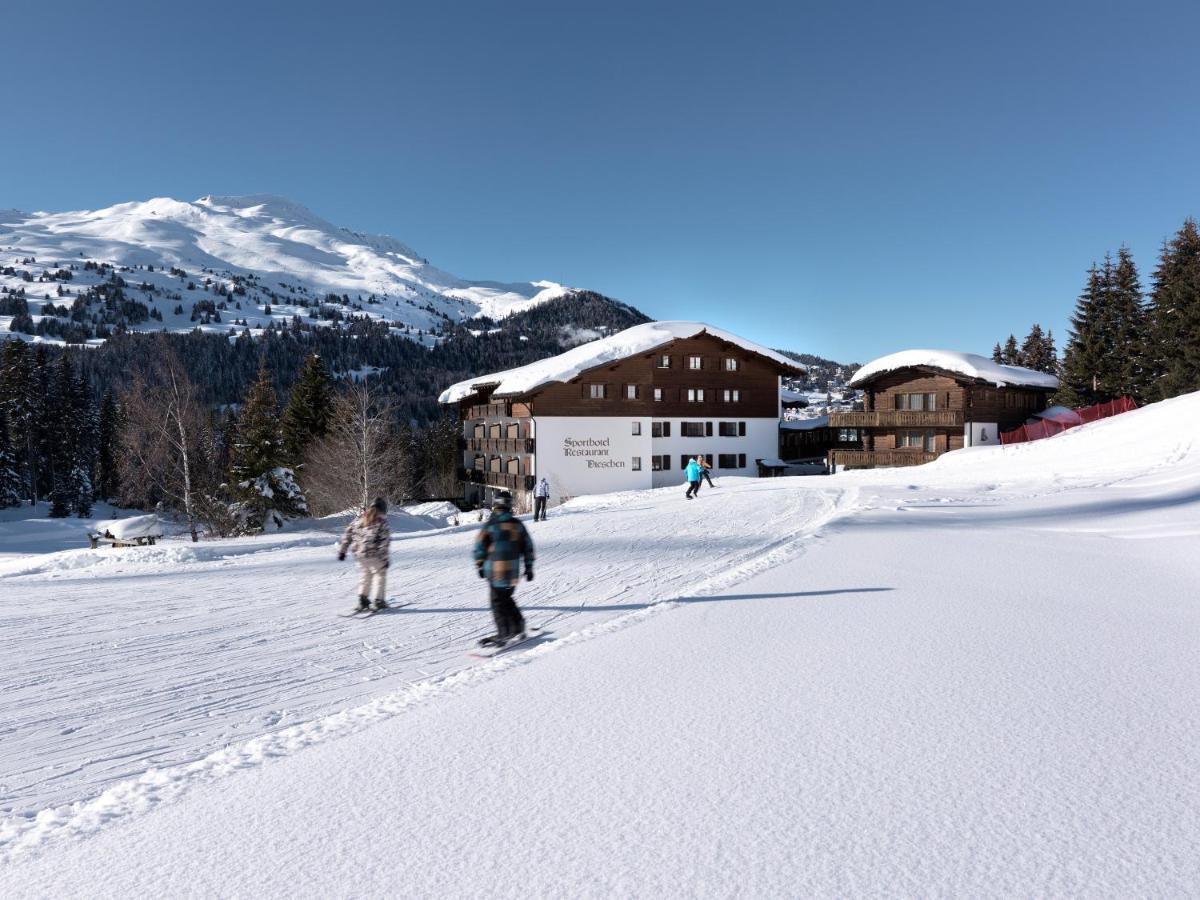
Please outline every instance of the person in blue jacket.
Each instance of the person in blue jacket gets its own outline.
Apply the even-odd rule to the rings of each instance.
[[[686,467],[685,476],[689,484],[689,487],[685,495],[686,499],[691,499],[698,494],[700,488],[701,478],[701,467],[696,458],[692,458],[688,463]]]

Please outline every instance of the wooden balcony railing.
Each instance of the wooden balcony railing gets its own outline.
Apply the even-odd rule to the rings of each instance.
[[[964,423],[963,410],[947,409],[945,410],[919,411],[885,410],[829,413],[829,426],[835,428],[892,427],[961,427]]]
[[[509,401],[475,405],[468,408],[467,418],[472,419],[504,417],[510,417],[512,414],[512,403]]]
[[[832,465],[867,468],[880,467],[895,467],[921,465],[932,461],[938,457],[938,453],[915,450],[893,450],[871,451],[835,450],[830,453]]]
[[[496,472],[474,469],[459,469],[459,476],[460,480],[476,484],[483,484],[495,487],[502,487],[512,490],[532,490],[536,480],[534,476],[528,475],[518,475],[502,472]]]
[[[531,438],[478,438],[473,437],[460,439],[460,449],[483,453],[520,453],[529,454],[534,452],[535,446],[535,440]]]

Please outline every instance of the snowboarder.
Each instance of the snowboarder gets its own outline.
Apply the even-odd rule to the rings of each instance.
[[[344,561],[349,548],[353,553],[360,568],[360,582],[357,610],[362,611],[371,609],[369,600],[373,581],[375,589],[375,610],[387,608],[386,595],[386,574],[389,564],[390,538],[390,528],[387,521],[387,501],[378,496],[361,514],[349,523],[338,546],[338,561]]]
[[[546,520],[546,508],[550,494],[550,487],[547,479],[543,476],[534,490],[535,506],[535,512],[534,521],[542,520]]]
[[[685,476],[689,484],[685,497],[691,499],[698,494],[700,488],[701,468],[695,457],[688,462],[686,467]]]
[[[488,580],[490,587],[490,601],[496,627],[496,634],[479,640],[480,645],[502,647],[507,643],[525,639],[525,621],[512,596],[520,575],[520,562],[524,560],[526,582],[533,580],[534,547],[528,533],[522,523],[513,516],[511,493],[499,492],[494,497],[492,515],[477,535],[474,550],[474,559],[479,576]]]

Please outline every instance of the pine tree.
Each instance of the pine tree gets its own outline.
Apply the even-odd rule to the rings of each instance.
[[[1002,354],[1002,358],[1003,364],[1010,365],[1020,365],[1021,361],[1020,352],[1014,335],[1010,334],[1006,340]]]
[[[0,369],[0,405],[5,411],[9,426],[10,440],[22,486],[22,495],[33,505],[39,497],[38,488],[37,467],[39,444],[37,426],[39,421],[38,406],[39,392],[34,370],[34,361],[24,341],[10,340],[5,343]]]
[[[0,508],[16,507],[22,502],[23,484],[18,468],[16,456],[11,441],[7,418],[4,408],[0,405]]]
[[[106,392],[100,407],[98,428],[95,478],[96,494],[102,500],[110,500],[119,494],[118,462],[120,454],[119,444],[121,428],[121,420],[119,408],[112,393]]]
[[[1065,405],[1082,406],[1092,403],[1097,391],[1097,375],[1101,359],[1105,351],[1102,339],[1100,318],[1105,300],[1105,288],[1101,271],[1094,263],[1089,270],[1086,284],[1076,303],[1075,312],[1071,320],[1072,327],[1064,354],[1061,385],[1057,400]]]
[[[1003,363],[1003,355],[1000,343],[998,341],[994,346],[992,353],[992,358],[995,363]]]
[[[248,530],[262,530],[273,510],[284,516],[306,512],[307,504],[295,485],[292,470],[286,466],[276,395],[269,373],[264,365],[246,397],[231,452],[230,473],[242,499],[241,515]]]
[[[1150,318],[1153,350],[1151,364],[1156,379],[1149,392],[1154,398],[1161,399],[1200,389],[1200,232],[1194,219],[1188,218],[1172,240],[1164,243],[1155,273],[1151,296]]]
[[[1129,249],[1123,245],[1119,250],[1117,264],[1114,270],[1108,317],[1112,324],[1113,351],[1106,369],[1105,392],[1115,397],[1129,396],[1139,401],[1144,401],[1149,385],[1151,367],[1149,361],[1148,318],[1138,272]]]
[[[327,435],[332,409],[332,379],[320,355],[312,352],[306,359],[293,385],[282,423],[285,456],[291,466],[298,466],[311,442]]]

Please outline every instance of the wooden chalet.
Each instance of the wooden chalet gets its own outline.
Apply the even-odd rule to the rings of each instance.
[[[864,446],[859,450],[838,449],[831,452],[832,466],[847,469],[917,465],[929,462],[945,452],[971,446],[1000,444],[999,433],[1016,427],[1046,408],[1048,398],[1059,388],[1056,376],[1019,367],[1001,365],[978,355],[946,351],[914,350],[888,355],[861,368],[848,384],[864,391],[863,411],[830,413],[829,425],[836,429],[858,429]]]

